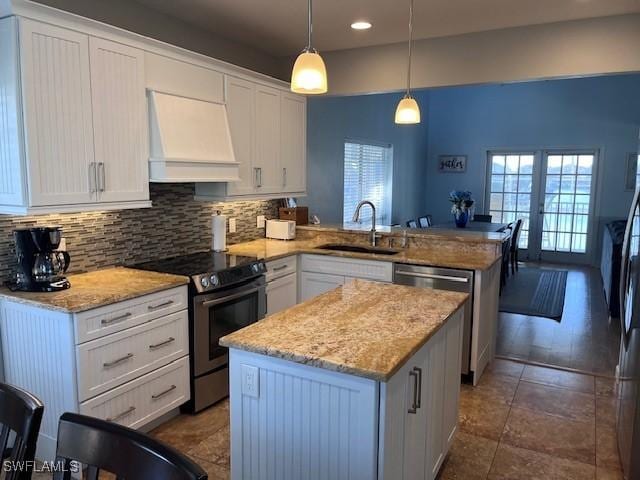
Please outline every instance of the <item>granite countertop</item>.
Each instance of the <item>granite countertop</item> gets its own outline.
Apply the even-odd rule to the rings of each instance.
[[[376,232],[388,235],[402,236],[406,230],[408,237],[428,237],[436,239],[462,241],[470,243],[502,243],[508,234],[497,232],[485,232],[470,230],[466,230],[462,228],[421,228],[415,229],[400,227],[380,226],[376,226]],[[370,227],[357,224],[346,224],[342,225],[334,224],[321,224],[317,225],[300,225],[295,228],[315,232],[335,232],[358,233],[369,233]]]
[[[116,267],[80,274],[67,276],[71,284],[69,289],[57,292],[30,292],[12,291],[5,287],[0,288],[0,299],[5,298],[9,300],[33,305],[43,308],[70,313],[77,313],[153,293],[188,284],[188,277],[153,272],[127,268]]]
[[[326,239],[292,240],[288,241],[262,238],[257,240],[237,244],[229,246],[229,253],[239,255],[255,256],[266,261],[273,260],[291,255],[306,253],[385,261],[398,263],[472,270],[488,270],[498,261],[500,257],[487,252],[439,250],[427,248],[418,248],[398,249],[400,253],[393,255],[383,255],[367,253],[348,252],[318,249],[318,246],[331,242]]]
[[[346,373],[378,381],[386,381],[442,327],[453,313],[459,309],[469,296],[465,293],[426,289],[358,280],[354,281],[276,314],[222,338],[220,342],[224,346],[279,358],[329,370]]]

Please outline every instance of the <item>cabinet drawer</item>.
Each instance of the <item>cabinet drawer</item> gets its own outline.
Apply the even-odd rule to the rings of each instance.
[[[139,325],[154,319],[188,308],[188,296],[187,285],[168,290],[162,291],[80,313],[75,316],[76,344],[80,344]]]
[[[336,275],[386,282],[391,282],[393,277],[393,264],[390,262],[367,260],[345,258],[326,255],[302,255],[302,268],[303,271]]]
[[[266,281],[268,282],[292,273],[296,273],[297,269],[297,256],[293,255],[288,257],[283,258],[267,262],[266,265],[267,269],[266,276]]]
[[[80,404],[80,413],[105,420],[112,421],[131,428],[137,429],[186,402],[190,399],[189,386],[189,366],[188,357],[184,357],[172,363],[86,402]]]
[[[78,396],[83,401],[129,381],[188,354],[188,312],[184,310],[170,315],[94,341],[88,342],[77,347]]]

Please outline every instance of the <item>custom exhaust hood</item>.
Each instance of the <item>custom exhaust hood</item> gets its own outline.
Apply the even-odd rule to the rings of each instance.
[[[225,104],[221,104],[163,93],[156,91],[149,91],[150,133],[150,155],[149,162],[151,182],[227,182],[239,180],[239,164],[235,159]]]

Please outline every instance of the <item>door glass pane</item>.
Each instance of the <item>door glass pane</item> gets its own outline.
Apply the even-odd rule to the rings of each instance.
[[[489,193],[489,209],[493,222],[507,223],[514,222],[518,219],[523,219],[523,224],[520,231],[519,248],[528,248],[529,234],[529,221],[533,183],[533,168],[535,157],[532,153],[521,154],[517,153],[509,153],[507,154],[490,154],[491,173],[489,171],[491,189]]]
[[[542,250],[547,251],[582,253],[586,252],[589,227],[592,178],[594,159],[594,154],[568,154],[547,155],[547,161],[543,221]]]

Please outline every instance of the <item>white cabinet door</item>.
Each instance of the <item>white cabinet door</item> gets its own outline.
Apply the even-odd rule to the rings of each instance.
[[[428,350],[423,348],[410,359],[403,369],[406,383],[406,391],[404,442],[404,479],[425,479],[425,452],[428,429],[424,427],[431,421],[428,398],[429,393],[429,378],[431,374],[427,358]]]
[[[144,52],[121,44],[97,38],[90,38],[91,79],[95,144],[95,155],[98,198],[99,202],[119,202],[149,200],[148,165],[148,142],[145,82],[144,75]]]
[[[256,194],[264,194],[282,192],[283,177],[280,162],[280,90],[256,84],[255,97],[255,140],[254,175],[256,175]]]
[[[80,33],[25,19],[20,19],[20,50],[22,74],[26,143],[29,173],[30,206],[64,205],[89,203],[95,200],[94,154],[88,36]]]
[[[427,479],[434,479],[444,459],[445,453],[445,448],[443,436],[443,421],[445,370],[446,336],[446,325],[429,342],[427,361],[429,368],[429,384],[427,390],[428,397],[426,401],[427,419],[427,433],[426,456],[425,454]],[[458,369],[456,376],[459,382],[460,374]]]
[[[283,192],[292,193],[306,191],[306,99],[296,95],[283,93],[281,97],[281,153],[280,158],[283,181]]]
[[[268,316],[296,305],[297,301],[297,277],[295,273],[293,273],[271,281],[266,285],[267,303],[267,314]]]
[[[226,76],[226,100],[228,119],[236,161],[240,163],[240,182],[228,182],[228,195],[248,195],[254,193],[257,179],[257,174],[253,171],[255,131],[255,84],[232,76]]]
[[[461,378],[460,377],[462,352],[463,332],[463,320],[462,313],[458,313],[456,318],[450,319],[447,326],[446,337],[445,372],[443,427],[443,438],[445,453],[449,450],[456,434],[458,423],[458,410],[460,391]]]
[[[345,276],[306,272],[301,272],[300,283],[301,292],[300,295],[300,299],[302,302],[326,292],[334,289],[344,284],[345,280]]]

